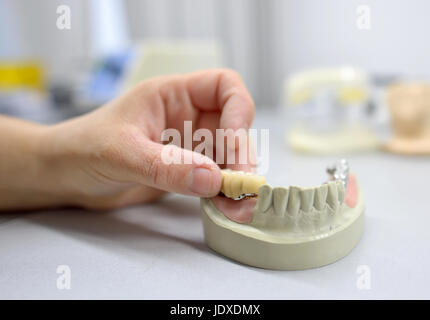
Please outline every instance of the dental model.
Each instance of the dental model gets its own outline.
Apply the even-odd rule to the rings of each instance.
[[[337,67],[306,70],[292,75],[285,81],[285,102],[287,106],[288,118],[294,120],[286,134],[286,141],[295,151],[318,154],[334,154],[365,151],[377,148],[380,144],[376,134],[370,126],[371,115],[368,108],[370,92],[370,83],[368,75],[362,70],[351,67]]]
[[[404,154],[417,154],[426,155],[430,154],[430,85],[422,83],[398,83],[390,86],[387,90],[387,102],[389,110],[391,114],[391,120],[394,136],[384,147],[387,151]]]
[[[334,167],[327,169],[331,180],[317,187],[303,188],[294,186],[288,187],[272,187],[267,184],[260,185],[257,192],[258,196],[251,221],[244,223],[239,223],[231,220],[217,208],[216,202],[208,198],[201,199],[201,206],[206,244],[220,254],[242,263],[261,268],[285,270],[292,270],[312,268],[331,263],[343,257],[350,252],[359,240],[363,231],[364,219],[364,196],[354,175],[350,173],[348,163],[344,160],[340,160]],[[241,181],[256,177],[251,175],[244,179],[247,174],[226,172],[224,177],[226,185],[240,185]],[[235,197],[244,193],[254,192],[255,184],[250,188],[235,188],[230,194]],[[255,178],[256,185],[261,183],[260,178]],[[255,201],[241,199],[233,202]]]

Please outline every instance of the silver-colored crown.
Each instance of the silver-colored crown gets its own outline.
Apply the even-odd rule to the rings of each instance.
[[[332,166],[327,168],[327,172],[330,176],[331,180],[341,180],[344,185],[345,189],[346,189],[349,176],[349,165],[346,159],[341,159]]]

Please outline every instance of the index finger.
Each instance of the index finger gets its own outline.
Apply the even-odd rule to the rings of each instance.
[[[229,69],[213,69],[189,74],[187,81],[187,90],[193,105],[200,110],[209,111],[221,111],[220,124],[220,128],[237,130],[242,128],[249,129],[252,124],[254,116],[254,103],[243,81],[238,73]]]

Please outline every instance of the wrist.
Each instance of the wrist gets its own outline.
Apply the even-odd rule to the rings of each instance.
[[[87,128],[89,123],[91,124],[92,120],[84,116],[44,128],[36,142],[36,152],[38,160],[38,177],[44,181],[38,188],[39,192],[46,195],[52,205],[62,205],[84,207],[88,207],[93,193],[97,193],[99,188],[97,183],[99,178],[92,168],[92,163],[99,155],[94,152],[94,137]]]
[[[70,163],[73,159],[72,153],[68,153],[68,148],[71,143],[64,135],[63,124],[43,127],[34,137],[32,149],[35,159],[35,175],[37,183],[33,185],[35,192],[45,199],[48,206],[71,205],[75,205],[74,196],[75,191],[71,185],[69,177],[73,175],[73,171],[76,166]]]
[[[48,171],[45,165],[43,147],[43,140],[48,127],[41,125],[23,121],[17,119],[2,117],[0,120],[1,127],[7,135],[7,139],[0,140],[1,148],[6,152],[4,157],[0,160],[0,210],[21,209],[28,209],[51,206],[58,204],[59,199],[50,192],[47,185],[46,172]]]

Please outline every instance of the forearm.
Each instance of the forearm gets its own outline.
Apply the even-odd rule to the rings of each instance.
[[[4,210],[25,209],[43,207],[59,204],[60,200],[47,186],[48,172],[45,161],[43,149],[46,148],[44,138],[46,132],[48,127],[41,125],[20,120],[3,116],[0,117],[0,210]]]
[[[179,150],[181,159],[193,159],[193,163],[166,163],[163,158],[164,145],[158,141],[166,129],[182,130],[185,121],[192,121],[199,127],[208,129],[212,134],[217,128],[230,129],[249,128],[253,117],[253,102],[238,74],[230,70],[208,70],[185,75],[165,76],[143,82],[116,99],[89,113],[52,126],[45,126],[0,116],[0,210],[31,209],[70,205],[93,209],[110,209],[150,201],[158,198],[165,192],[176,192],[192,196],[207,197],[215,196],[220,190],[222,178],[219,166],[210,158],[186,149]]]

